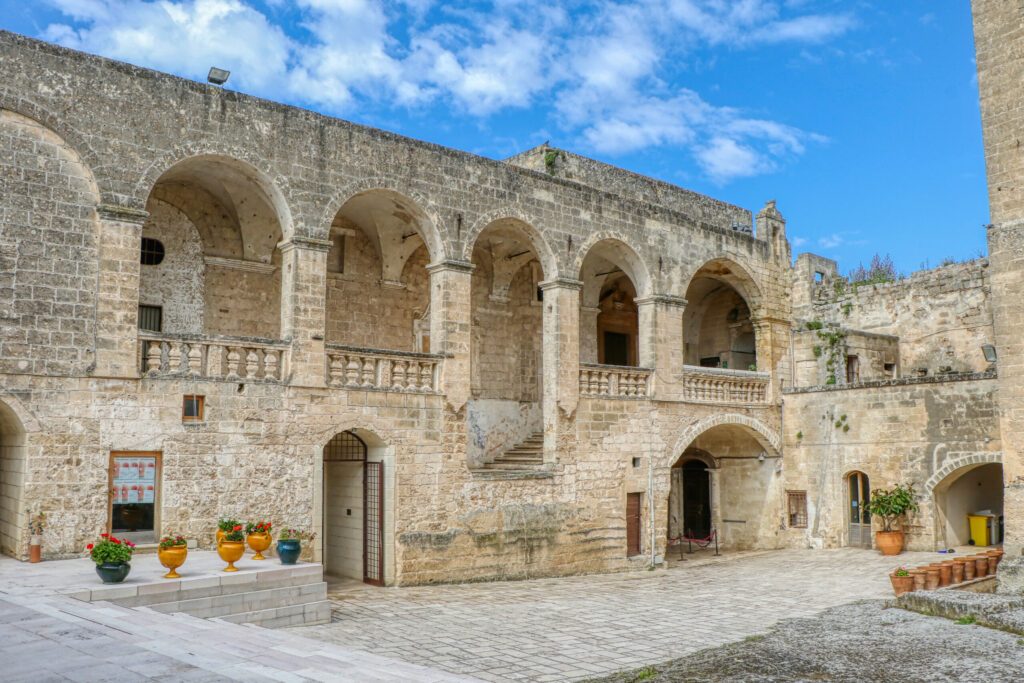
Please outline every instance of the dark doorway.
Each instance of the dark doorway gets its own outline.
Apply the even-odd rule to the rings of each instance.
[[[849,507],[849,518],[848,545],[853,547],[872,548],[872,522],[868,507],[870,500],[870,485],[868,476],[861,472],[853,472],[848,477]]]
[[[687,536],[702,538],[709,536],[711,529],[710,477],[705,463],[699,460],[690,460],[683,464],[682,486],[683,494],[683,530]]]
[[[641,554],[641,546],[640,542],[641,532],[641,511],[642,493],[629,493],[627,496],[626,525],[627,557],[633,557]]]
[[[629,335],[621,333],[604,331],[604,364],[625,366],[629,365]]]

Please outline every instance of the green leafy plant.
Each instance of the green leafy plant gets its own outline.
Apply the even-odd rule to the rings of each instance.
[[[824,325],[821,321],[809,321],[805,323],[806,329],[812,331],[819,330],[823,329]]]
[[[870,500],[867,505],[867,509],[870,514],[878,517],[882,520],[883,531],[890,532],[899,520],[903,519],[908,512],[917,512],[919,508],[916,498],[917,497],[912,484],[898,484],[891,489],[877,489],[872,492]]]
[[[848,317],[852,313],[853,304],[848,302],[848,303],[843,304],[842,308],[843,316]]]
[[[908,570],[905,566],[901,566],[894,571],[894,576],[899,577],[907,577],[910,575]]]
[[[755,364],[750,364],[747,369],[749,370],[747,371],[757,371],[757,365]]]
[[[221,518],[218,522],[218,529],[224,532],[228,532],[232,530],[237,526],[241,524],[241,522],[232,518]]]
[[[796,438],[799,440],[803,439],[804,436],[802,431],[798,431],[796,435]]]
[[[823,348],[819,345],[815,345],[812,350],[815,357],[816,358],[820,358],[823,352]]]
[[[174,547],[181,546],[187,546],[187,539],[178,534],[169,534],[160,539],[159,544],[159,549],[164,550]]]
[[[100,541],[86,545],[86,549],[90,554],[91,559],[97,564],[120,564],[130,562],[135,546],[131,541],[119,539],[109,534],[100,534]]]
[[[975,624],[977,620],[974,615],[966,615],[956,620],[955,624],[962,625],[970,625]]]
[[[44,512],[38,512],[31,517],[29,521],[29,534],[35,536],[41,536],[45,530],[46,524],[46,517]]]
[[[229,530],[225,531],[224,538],[225,541],[234,542],[239,542],[244,541],[245,536],[244,535],[243,526],[240,522]]]
[[[312,541],[315,537],[316,533],[292,528],[288,528],[281,531],[279,535],[279,540]]]
[[[631,683],[638,683],[652,679],[658,674],[657,670],[653,667],[648,666],[636,672],[631,680]]]
[[[261,521],[256,523],[250,522],[245,525],[245,531],[246,535],[253,534],[271,534],[272,524],[273,523]]]

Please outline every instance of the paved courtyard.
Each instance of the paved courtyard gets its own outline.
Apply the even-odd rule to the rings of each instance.
[[[513,582],[382,589],[346,583],[332,588],[333,624],[293,629],[302,635],[389,657],[490,681],[560,681],[577,680],[661,662],[765,632],[782,619],[814,616],[828,608],[863,599],[892,597],[887,571],[898,565],[934,561],[935,553],[906,553],[893,559],[873,551],[844,549],[836,550],[794,550],[740,553],[714,558],[704,555],[668,570]]]

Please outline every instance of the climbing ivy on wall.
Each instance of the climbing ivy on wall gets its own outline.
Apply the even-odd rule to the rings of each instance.
[[[842,356],[845,344],[845,332],[838,328],[830,328],[826,329],[818,329],[816,333],[819,339],[825,343],[822,352],[826,357],[826,369],[827,375],[825,384],[834,386],[838,381],[838,370],[841,365]],[[816,347],[815,357],[822,355],[816,350],[822,347]]]

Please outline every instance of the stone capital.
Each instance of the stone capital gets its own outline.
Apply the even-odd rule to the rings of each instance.
[[[667,307],[684,308],[688,303],[686,299],[672,295],[654,294],[646,297],[641,297],[634,299],[634,303],[639,306],[648,304],[663,305]]]
[[[581,291],[583,287],[583,281],[570,278],[557,278],[542,282],[538,285],[542,291],[547,291],[551,289],[563,289],[577,291]]]
[[[293,236],[288,240],[278,243],[277,247],[282,253],[286,253],[292,250],[297,249],[312,251],[317,251],[328,252],[333,244],[330,240]]]
[[[426,265],[427,271],[432,274],[436,272],[452,272],[470,274],[474,271],[476,267],[472,262],[455,259],[447,259]]]
[[[127,223],[143,224],[149,216],[149,212],[142,210],[120,205],[110,204],[100,204],[95,208],[101,220],[122,222]]]

